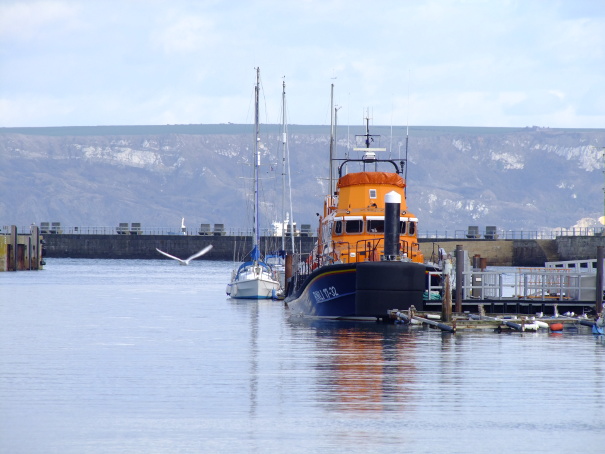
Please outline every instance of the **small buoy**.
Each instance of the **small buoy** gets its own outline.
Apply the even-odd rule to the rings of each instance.
[[[522,329],[526,331],[537,331],[540,327],[541,326],[537,323],[530,323],[532,324],[527,324],[523,325]]]
[[[563,325],[562,323],[555,323],[550,325],[550,330],[553,331],[562,331],[564,326]]]

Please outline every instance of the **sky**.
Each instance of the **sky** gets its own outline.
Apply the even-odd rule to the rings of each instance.
[[[68,0],[0,0],[0,127],[252,123],[256,67],[261,68],[261,123],[281,123],[282,82],[286,83],[287,122],[291,124],[325,125],[330,123],[330,92],[334,84],[334,103],[338,108],[338,124],[360,125],[367,114],[375,125],[588,128],[605,128],[605,0]]]

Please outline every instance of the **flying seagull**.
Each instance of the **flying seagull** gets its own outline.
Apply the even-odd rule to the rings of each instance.
[[[189,262],[205,254],[212,249],[213,245],[209,245],[204,248],[191,256],[184,260],[169,254],[157,248],[156,249],[158,252],[172,259],[177,260],[180,264],[181,265],[189,265]]]

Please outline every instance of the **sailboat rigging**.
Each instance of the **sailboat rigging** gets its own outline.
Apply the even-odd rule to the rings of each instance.
[[[254,155],[254,203],[252,233],[252,250],[250,254],[251,260],[243,263],[233,271],[231,281],[227,286],[226,293],[233,298],[258,299],[268,299],[276,296],[280,289],[280,285],[271,266],[262,260],[259,246],[260,240],[259,197],[259,179],[260,157],[259,145],[260,139],[259,114],[260,69],[256,67],[255,104]]]
[[[281,205],[281,219],[273,224],[281,236],[281,249],[267,256],[266,260],[276,271],[282,288],[285,288],[285,272],[286,246],[286,236],[290,236],[290,250],[293,255],[295,252],[295,224],[293,220],[292,203],[291,175],[287,133],[286,98],[286,85],[284,80],[282,84],[282,114],[281,137],[282,165],[281,164],[282,176],[282,185],[281,192],[282,196]],[[286,210],[286,198],[288,196],[289,210]]]
[[[292,193],[290,160],[287,136],[286,96],[286,86],[285,81],[283,81],[282,88],[282,142],[283,164],[283,170],[282,193],[285,197],[287,187],[289,203],[289,215],[288,219],[291,235],[290,233],[291,245],[291,252],[294,253],[295,249],[294,235],[295,233],[292,208]],[[285,249],[284,234],[282,230],[282,249]],[[282,199],[282,211],[285,212],[285,203]],[[287,175],[287,185],[285,177],[286,173]]]

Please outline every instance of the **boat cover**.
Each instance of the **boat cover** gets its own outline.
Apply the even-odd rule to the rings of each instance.
[[[398,174],[387,172],[360,172],[356,173],[352,173],[345,175],[339,179],[337,186],[340,188],[349,186],[365,184],[383,184],[394,185],[401,188],[405,188],[405,183],[402,177]]]

